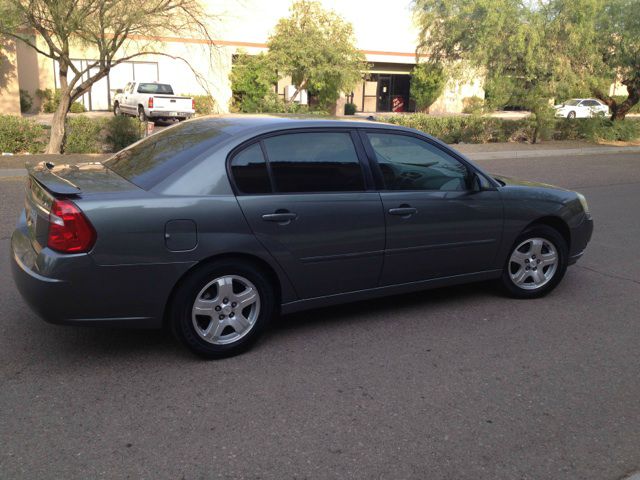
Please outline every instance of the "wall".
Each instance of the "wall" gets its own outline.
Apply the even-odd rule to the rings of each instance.
[[[0,114],[20,114],[19,80],[18,73],[16,66],[16,46],[14,41],[0,37]]]

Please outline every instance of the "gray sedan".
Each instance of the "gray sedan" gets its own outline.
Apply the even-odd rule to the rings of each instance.
[[[584,196],[555,187],[492,176],[443,143],[417,130],[370,122],[240,116],[194,119],[142,140],[104,162],[67,165],[38,164],[29,169],[25,207],[11,241],[14,280],[27,303],[48,322],[71,325],[103,325],[152,328],[169,327],[193,352],[210,358],[238,354],[255,342],[276,314],[467,282],[498,280],[510,295],[520,298],[541,297],[560,283],[568,266],[582,256],[594,227]]]

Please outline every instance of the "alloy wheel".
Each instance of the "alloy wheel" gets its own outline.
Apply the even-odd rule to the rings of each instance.
[[[192,308],[192,323],[197,334],[205,341],[215,345],[226,345],[238,341],[250,332],[254,326],[260,313],[260,295],[255,285],[242,276],[234,275],[225,275],[217,278],[205,285],[197,295]]]
[[[558,251],[556,247],[550,240],[544,238],[537,237],[524,240],[514,250],[509,261],[509,275],[513,284],[522,289],[527,290],[536,290],[547,284],[554,276],[558,268],[559,260]]]

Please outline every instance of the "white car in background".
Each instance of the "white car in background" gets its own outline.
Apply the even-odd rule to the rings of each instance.
[[[590,98],[585,99],[571,99],[566,101],[561,105],[553,106],[556,110],[555,116],[572,119],[575,118],[588,118],[609,115],[609,107],[598,99]]]

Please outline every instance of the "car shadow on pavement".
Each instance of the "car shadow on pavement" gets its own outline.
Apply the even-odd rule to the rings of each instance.
[[[56,350],[56,358],[60,359],[64,357],[68,360],[76,361],[78,357],[99,359],[110,358],[117,358],[118,360],[135,359],[142,357],[174,360],[179,359],[194,359],[193,355],[185,349],[165,330],[148,330],[105,327],[59,327],[61,331],[57,337],[48,344],[48,348]]]
[[[319,322],[328,328],[333,324],[339,325],[343,322],[359,322],[366,323],[370,314],[396,316],[404,311],[408,313],[416,308],[424,308],[423,313],[428,317],[430,309],[437,305],[449,303],[453,306],[457,306],[463,301],[468,302],[474,298],[498,297],[503,296],[495,282],[486,281],[456,286],[446,287],[378,298],[300,312],[278,317],[272,329],[272,334],[277,336],[279,331],[310,328],[315,328]]]
[[[278,339],[290,333],[298,334],[307,332],[313,336],[313,330],[320,328],[324,330],[341,328],[346,325],[364,327],[369,322],[375,322],[377,318],[393,316],[396,322],[411,321],[402,315],[413,316],[416,309],[428,318],[431,310],[436,311],[436,307],[449,304],[457,309],[462,305],[472,305],[477,301],[502,295],[493,282],[483,282],[472,284],[442,288],[380,298],[301,312],[278,317],[267,335],[266,341],[260,342],[254,349],[254,353],[262,349],[279,348]],[[137,362],[143,359],[149,363],[160,364],[178,361],[201,362],[200,358],[194,355],[173,338],[168,330],[148,330],[105,327],[74,327],[51,326],[41,331],[47,338],[32,338],[41,347],[36,350],[48,359],[55,358],[57,364],[98,363],[113,359],[119,363]],[[33,319],[39,323],[43,320]]]

